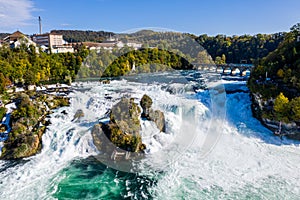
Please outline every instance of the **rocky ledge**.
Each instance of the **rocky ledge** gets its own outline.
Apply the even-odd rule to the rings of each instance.
[[[133,98],[123,98],[116,104],[112,108],[109,113],[109,123],[100,123],[95,125],[92,130],[92,134],[94,143],[98,150],[103,152],[110,153],[114,151],[116,147],[129,152],[133,152],[142,153],[146,149],[146,145],[142,143],[142,139],[140,133],[141,128],[140,121],[141,116],[145,120],[154,121],[160,131],[165,131],[165,120],[164,113],[158,110],[154,110],[151,108],[152,104],[152,100],[149,96],[145,95],[141,98],[140,104],[143,110],[142,114],[139,106],[135,103]]]
[[[264,116],[263,112],[267,110],[271,110],[272,108],[272,100],[263,100],[261,96],[261,95],[253,93],[251,94],[252,104],[252,110],[253,116],[259,120],[265,127],[273,131],[275,135],[280,136],[285,136],[291,139],[293,139],[300,140],[300,125],[295,122],[287,123],[277,121]],[[275,134],[280,130],[281,128],[280,134]]]
[[[61,97],[53,95],[45,94],[34,92],[24,92],[22,93],[15,94],[11,97],[11,101],[15,102],[16,108],[11,114],[10,122],[11,130],[8,135],[7,139],[4,143],[4,147],[2,149],[1,159],[17,159],[27,157],[34,155],[39,152],[42,146],[42,136],[46,129],[46,127],[50,122],[46,120],[46,116],[50,114],[51,110],[62,106],[69,106],[69,99],[65,97]]]

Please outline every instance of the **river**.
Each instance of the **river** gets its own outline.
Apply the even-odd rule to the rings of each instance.
[[[259,121],[252,117],[250,100],[245,81],[233,80],[229,81],[219,80],[208,83],[209,79],[197,75],[193,72],[187,73],[174,72],[148,75],[141,75],[113,81],[109,84],[101,84],[97,82],[82,82],[73,84],[74,92],[70,93],[71,101],[71,106],[57,109],[50,117],[51,123],[43,137],[43,147],[41,153],[21,161],[0,161],[0,199],[149,199],[300,199],[300,151],[299,142],[273,136],[272,132],[261,125]],[[169,162],[161,165],[143,166],[137,173],[130,173],[108,167],[97,160],[94,156],[99,153],[93,144],[91,129],[113,104],[117,102],[122,95],[134,97],[136,102],[146,93],[153,99],[154,107],[164,111],[166,117],[167,129],[166,133],[155,133],[143,132],[143,137],[148,149],[146,156],[160,157],[165,148],[175,152]],[[212,91],[217,85],[221,85],[232,92],[223,95],[217,92]],[[72,121],[74,115],[78,109],[82,109],[86,115],[77,122]],[[192,119],[195,124],[191,132],[185,128],[184,124]],[[214,85],[210,90],[206,90],[201,87],[205,83]],[[213,135],[207,149],[204,143],[209,135]],[[178,139],[185,136],[190,137],[181,143]],[[161,156],[164,161],[168,158]],[[196,120],[190,116],[197,116]],[[142,125],[147,128],[147,124]]]

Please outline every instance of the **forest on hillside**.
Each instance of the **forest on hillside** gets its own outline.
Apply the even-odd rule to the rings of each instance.
[[[277,48],[280,42],[282,42],[286,33],[263,34],[234,36],[219,35],[213,36],[209,36],[205,34],[197,36],[192,34],[184,33],[185,34],[174,32],[158,32],[150,30],[144,30],[129,34],[116,34],[111,32],[99,31],[89,31],[67,30],[54,30],[51,32],[63,34],[66,41],[71,42],[84,42],[88,41],[95,42],[102,42],[111,37],[117,38],[123,41],[134,41],[143,43],[143,48],[152,47],[156,47],[163,50],[178,49],[187,54],[193,57],[193,52],[196,52],[201,49],[205,49],[214,61],[220,61],[221,59],[227,63],[254,63],[255,60],[266,56]],[[196,47],[199,49],[194,49],[196,45],[186,38],[190,38],[202,46]]]
[[[89,56],[85,60],[79,71],[78,76],[79,78],[98,77],[114,77],[126,75],[134,73],[146,73],[153,72],[166,71],[174,69],[191,69],[194,67],[183,57],[179,56],[179,55],[169,51],[156,48],[151,48],[136,50],[128,48],[129,49],[114,49],[114,53],[107,50],[101,50],[100,52],[94,51],[90,51]]]
[[[75,53],[49,54],[41,51],[37,52],[34,46],[27,47],[24,43],[18,48],[12,49],[5,45],[0,48],[0,94],[4,92],[5,88],[13,83],[16,84],[23,84],[28,85],[35,84],[37,85],[44,82],[51,82],[55,83],[60,82],[69,82],[75,79],[75,77],[78,72],[83,60],[84,60],[88,53],[88,51],[83,47],[78,47]]]
[[[248,82],[248,85],[252,93],[261,95],[262,99],[267,100],[274,103],[273,109],[263,111],[263,114],[269,118],[288,122],[289,121],[295,121],[300,123],[300,41],[297,39],[300,35],[300,23],[291,28],[290,32],[286,33],[284,39],[274,51],[270,53],[265,57],[257,61],[257,65],[251,73],[251,76]]]
[[[115,34],[111,32],[101,31],[93,31],[71,30],[52,30],[51,33],[53,33],[62,34],[64,40],[70,43],[75,42],[88,42],[86,41],[93,42],[102,42],[111,36],[114,36]]]

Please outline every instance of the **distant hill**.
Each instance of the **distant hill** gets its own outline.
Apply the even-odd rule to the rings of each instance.
[[[172,49],[186,50],[191,49],[187,53],[193,57],[197,57],[192,53],[198,51],[198,49],[194,49],[190,47],[190,43],[185,41],[185,37],[189,36],[194,39],[206,50],[213,60],[217,62],[219,61],[229,63],[238,63],[242,62],[253,63],[257,60],[266,56],[277,48],[280,42],[282,42],[286,33],[264,34],[233,36],[220,35],[214,36],[209,36],[205,34],[199,36],[174,32],[162,32],[150,30],[141,30],[134,33],[126,34],[127,33],[117,34],[112,32],[83,30],[53,30],[50,32],[55,33],[62,34],[64,38],[67,42],[102,42],[112,36],[117,36],[118,39],[124,41],[135,41],[144,44],[144,47],[156,47],[167,50]],[[9,34],[7,33],[0,33],[0,40]]]
[[[101,42],[110,37],[115,35],[116,34],[112,32],[98,31],[91,31],[73,30],[52,30],[51,33],[53,33],[62,34],[65,41],[66,40],[68,42],[88,42],[86,41],[93,42]]]
[[[300,43],[298,37],[299,35],[300,23],[296,29],[292,29],[289,33],[285,34],[284,40],[281,42],[275,50],[271,52],[265,57],[259,60],[258,65],[251,73],[251,77],[248,84],[250,88],[253,93],[259,92],[263,97],[268,98],[274,98],[281,92],[286,96],[291,99],[295,97],[300,95]],[[272,89],[268,88],[263,84],[256,84],[257,80],[261,79],[261,77],[266,77],[266,72],[268,77],[272,79]]]
[[[171,48],[186,49],[190,48],[184,37],[190,37],[198,42],[208,53],[214,61],[220,60],[221,57],[226,58],[225,63],[239,63],[242,61],[248,63],[252,63],[256,60],[262,58],[266,56],[277,48],[280,42],[282,42],[286,33],[263,34],[234,36],[219,35],[215,36],[209,36],[205,34],[197,36],[190,34],[185,34],[173,32],[157,32],[150,30],[142,30],[135,33],[129,34],[120,34],[118,38],[125,38],[128,40],[132,40],[141,42],[150,46],[158,46],[155,44],[159,44],[159,47],[165,49]],[[195,49],[191,49],[191,52],[195,51]]]
[[[196,39],[208,52],[215,61],[217,57],[222,57],[223,54],[226,58],[226,63],[240,63],[241,61],[249,63],[253,63],[256,60],[262,58],[266,56],[277,48],[280,42],[282,42],[286,33],[277,33],[273,34],[263,34],[249,35],[233,36],[219,35],[215,36],[201,35]]]

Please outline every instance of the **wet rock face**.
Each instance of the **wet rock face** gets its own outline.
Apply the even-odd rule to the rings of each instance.
[[[274,133],[279,130],[280,125],[280,121],[276,121],[268,118],[263,117],[263,113],[262,110],[267,109],[267,102],[263,101],[262,97],[261,95],[252,93],[251,95],[252,101],[251,109],[252,109],[253,116],[259,120],[264,126],[274,132]],[[300,140],[300,127],[299,125],[295,123],[291,123],[287,124],[288,123],[281,122],[281,134],[291,139]]]
[[[98,150],[103,151],[109,152],[113,151],[116,146],[126,151],[135,152],[142,152],[147,147],[142,143],[142,139],[140,133],[141,128],[140,121],[141,116],[147,120],[154,121],[160,131],[165,131],[165,120],[164,113],[158,110],[151,109],[152,104],[152,100],[148,95],[144,95],[140,102],[143,110],[142,114],[139,106],[135,103],[133,98],[123,98],[116,104],[110,109],[109,116],[110,120],[108,124],[101,123],[94,126],[92,130],[92,134],[94,143]]]
[[[118,126],[123,132],[127,134],[138,135],[140,130],[140,119],[139,121],[141,111],[137,104],[135,102],[134,104],[134,99],[132,99],[122,98],[120,102],[113,106],[110,113],[110,119],[111,123],[109,124],[114,124]]]
[[[142,117],[142,118],[146,118],[148,120],[155,122],[155,125],[156,123],[158,129],[162,132],[165,132],[165,117],[163,112],[159,110],[154,110],[151,108],[152,104],[153,103],[151,98],[148,95],[144,94],[140,102],[140,104],[143,110]]]
[[[78,109],[75,114],[72,121],[77,121],[81,118],[84,117],[84,113],[82,109]]]
[[[153,123],[154,121],[157,127],[161,132],[165,132],[166,131],[165,128],[165,117],[163,112],[159,110],[155,110],[154,112],[151,108],[149,116],[149,120],[153,121]]]
[[[14,99],[16,103],[17,108],[12,112],[11,117],[11,131],[8,135],[8,139],[4,143],[4,145],[0,159],[4,159],[8,160],[13,159],[18,159],[35,155],[41,150],[42,144],[42,136],[50,122],[46,120],[46,117],[51,111],[48,110],[46,104],[48,105],[53,104],[55,108],[66,105],[70,101],[66,98],[49,95],[46,95],[32,92],[30,95],[23,93],[17,95]]]
[[[123,98],[117,104],[113,106],[109,114],[110,120],[108,124],[98,124],[93,127],[92,134],[94,141],[94,143],[98,150],[103,151],[110,151],[114,149],[114,147],[118,147],[124,150],[134,152],[141,152],[145,148],[142,142],[140,134],[140,117],[141,111],[137,104],[135,103],[133,99]]]
[[[147,94],[143,95],[142,100],[141,98],[140,104],[143,110],[142,115],[143,118],[145,118],[149,119],[150,111],[150,107],[151,109],[152,103],[153,103],[151,98],[147,95],[145,95]]]

